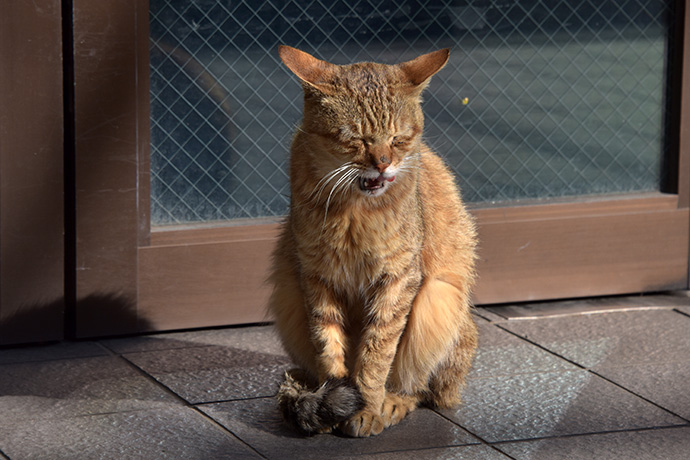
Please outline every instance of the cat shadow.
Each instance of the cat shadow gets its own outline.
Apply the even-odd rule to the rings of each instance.
[[[113,294],[93,294],[77,301],[73,306],[68,306],[63,296],[50,301],[20,305],[0,319],[0,346],[48,342],[80,338],[141,332],[152,329],[152,323],[139,315],[134,302],[124,296]]]

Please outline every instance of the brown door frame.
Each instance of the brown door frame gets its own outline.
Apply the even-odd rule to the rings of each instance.
[[[63,183],[63,86],[61,4],[59,0],[44,1],[39,8],[31,2],[12,0],[3,3],[0,18],[0,170],[0,344],[62,339],[63,333],[64,296]]]
[[[115,0],[108,3],[74,0],[75,121],[76,139],[76,336],[87,336],[258,322],[266,320],[264,307],[268,292],[264,279],[280,223],[274,219],[150,229],[149,214],[148,1]],[[480,229],[480,281],[476,291],[476,303],[487,304],[688,288],[688,257],[690,214],[690,80],[688,34],[684,36],[679,132],[677,192],[539,202],[528,205],[473,209]]]

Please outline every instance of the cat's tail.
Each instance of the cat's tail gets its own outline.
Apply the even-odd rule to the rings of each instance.
[[[303,434],[309,435],[321,432],[329,431],[338,424],[347,419],[363,408],[364,404],[362,397],[358,389],[346,379],[331,379],[326,381],[315,390],[311,390],[305,385],[299,382],[286,372],[284,381],[280,386],[277,396],[279,407],[285,420]]]

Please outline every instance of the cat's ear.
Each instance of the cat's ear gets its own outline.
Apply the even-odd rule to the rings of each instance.
[[[412,89],[421,92],[426,86],[430,78],[442,68],[447,62],[449,58],[450,50],[446,48],[420,56],[410,61],[398,64],[404,75]]]
[[[285,45],[280,45],[278,51],[280,56],[284,64],[297,76],[304,82],[324,93],[328,93],[330,85],[333,76],[337,71],[337,66],[318,59],[305,52],[299,50]]]

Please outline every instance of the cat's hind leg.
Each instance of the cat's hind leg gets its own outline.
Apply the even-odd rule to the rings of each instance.
[[[268,303],[270,315],[272,314],[276,330],[284,348],[294,363],[309,374],[309,379],[317,377],[316,350],[310,339],[311,332],[309,328],[309,321],[305,304],[305,300],[293,267],[287,261],[277,258],[276,268],[272,276],[274,287]]]
[[[354,417],[342,423],[339,427],[342,432],[350,436],[357,437],[365,437],[381,433],[384,429],[397,424],[403,420],[409,413],[416,409],[419,403],[420,399],[418,395],[404,395],[390,392],[386,392],[382,406],[380,416],[371,416],[371,413],[361,412]]]
[[[464,384],[466,376],[470,369],[477,345],[477,327],[472,321],[465,324],[452,351],[431,378],[429,385],[429,392],[425,403],[441,408],[450,408],[459,405],[461,400],[460,392]]]
[[[471,316],[468,297],[464,291],[455,285],[438,278],[426,279],[418,292],[409,315],[407,325],[400,341],[388,385],[393,392],[405,395],[416,395],[419,399],[432,404],[447,407],[459,403],[459,390],[471,365],[477,341],[476,327]]]
[[[416,409],[420,401],[420,397],[417,395],[405,395],[391,392],[387,392],[383,405],[382,412],[382,417],[384,425],[386,428],[397,424],[403,420],[408,414]]]

